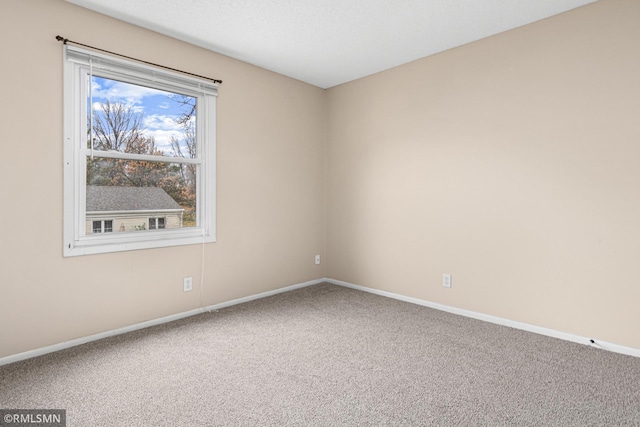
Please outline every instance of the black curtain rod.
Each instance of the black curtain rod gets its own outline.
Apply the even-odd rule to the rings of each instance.
[[[70,40],[59,35],[57,35],[55,40],[62,41],[65,45],[69,43],[102,52],[139,62],[161,68],[204,79],[217,83],[221,84],[222,80],[207,77],[177,69],[146,61],[124,55],[91,46]]]

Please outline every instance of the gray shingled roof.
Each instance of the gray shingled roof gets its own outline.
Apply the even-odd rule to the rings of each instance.
[[[182,209],[180,205],[165,192],[162,188],[154,187],[132,187],[110,186],[87,186],[86,212],[111,211],[159,210],[169,210]]]

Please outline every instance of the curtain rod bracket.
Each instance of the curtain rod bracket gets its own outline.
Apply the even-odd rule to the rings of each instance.
[[[211,81],[217,84],[221,84],[223,80],[208,77],[173,68],[170,67],[131,57],[113,52],[88,45],[70,40],[59,35],[55,37],[57,41],[61,41],[65,46],[69,43],[88,48],[113,55],[132,60],[146,64],[176,72]]]

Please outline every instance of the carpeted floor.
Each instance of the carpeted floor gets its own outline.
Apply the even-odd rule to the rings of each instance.
[[[29,360],[0,367],[0,408],[66,408],[67,426],[288,426],[442,425],[533,426],[640,425],[640,359],[475,320],[334,285],[321,284],[65,350]]]

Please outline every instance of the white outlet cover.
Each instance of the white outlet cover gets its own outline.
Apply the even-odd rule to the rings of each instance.
[[[442,286],[447,288],[451,288],[452,286],[452,278],[451,274],[443,274],[442,277]]]

